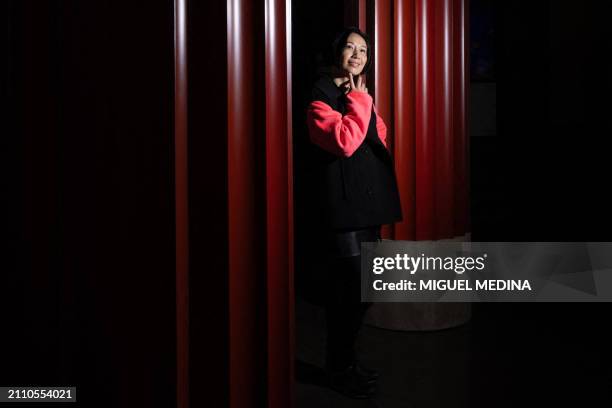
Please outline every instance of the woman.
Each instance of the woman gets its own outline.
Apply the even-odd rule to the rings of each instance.
[[[346,28],[332,44],[333,59],[331,69],[315,83],[306,116],[310,146],[308,173],[310,185],[308,199],[309,227],[317,229],[315,235],[319,250],[324,247],[324,253],[317,252],[327,260],[327,293],[325,306],[327,326],[326,366],[332,388],[352,397],[367,398],[375,391],[376,372],[362,366],[356,359],[354,345],[365,313],[370,304],[360,302],[360,243],[380,240],[380,225],[401,221],[401,208],[392,159],[387,147],[385,123],[376,110],[366,85],[365,76],[371,63],[371,46],[368,36],[355,27]]]

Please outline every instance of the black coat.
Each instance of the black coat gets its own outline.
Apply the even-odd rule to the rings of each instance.
[[[372,107],[371,117],[365,139],[359,148],[349,157],[341,157],[332,154],[312,143],[305,144],[306,153],[303,157],[302,182],[304,203],[298,214],[308,223],[310,228],[322,228],[326,230],[354,230],[396,222],[402,219],[401,207],[392,157],[378,136],[376,125],[376,116]],[[345,114],[346,96],[330,77],[324,75],[314,84],[311,101],[322,101],[338,112]]]

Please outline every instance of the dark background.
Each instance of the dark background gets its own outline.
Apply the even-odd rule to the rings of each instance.
[[[70,406],[172,406],[175,402],[175,339],[173,159],[173,2],[68,1],[52,0],[48,1],[1,1],[3,28],[3,96],[8,95],[1,141],[3,228],[5,238],[0,267],[0,308],[2,355],[0,366],[0,385],[77,386],[77,403]]]
[[[608,140],[612,134],[610,94],[612,90],[612,67],[606,56],[612,51],[610,23],[606,21],[606,10],[602,2],[533,1],[491,2],[472,0],[473,10],[492,17],[494,70],[492,78],[473,77],[473,81],[490,81],[497,87],[497,134],[471,137],[471,166],[472,240],[477,241],[610,241],[612,237],[612,213],[607,193],[610,175]],[[577,304],[565,303],[531,304],[475,304],[472,322],[473,398],[483,406],[492,400],[505,399],[508,406],[536,402],[593,406],[609,401],[612,382],[611,362],[612,338],[606,324],[611,311],[610,304]],[[477,111],[471,114],[473,120],[479,116]]]
[[[607,167],[607,140],[612,133],[609,93],[612,87],[612,67],[606,56],[610,51],[610,26],[606,21],[603,4],[593,1],[577,3],[566,1],[496,2],[491,14],[494,19],[494,56],[496,69],[497,105],[497,136],[471,138],[473,240],[497,241],[606,241],[610,239],[612,218],[606,193]],[[471,5],[477,9],[490,2],[474,1]]]

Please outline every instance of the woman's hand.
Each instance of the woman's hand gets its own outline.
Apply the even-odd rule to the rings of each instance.
[[[356,85],[354,81],[353,74],[349,72],[349,84],[350,90],[348,91],[355,91],[368,93],[368,88],[367,90],[366,84],[365,75],[359,75],[357,78],[357,83]]]

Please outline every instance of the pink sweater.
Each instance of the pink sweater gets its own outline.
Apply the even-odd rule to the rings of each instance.
[[[364,92],[352,91],[347,94],[346,112],[344,116],[339,112],[334,110],[328,105],[321,101],[313,101],[307,108],[307,122],[311,141],[325,150],[333,154],[344,157],[350,157],[359,147],[365,139],[371,116],[373,101],[371,96]],[[383,144],[387,146],[386,140],[387,128],[374,105],[374,110],[376,117],[376,126],[378,135]]]

